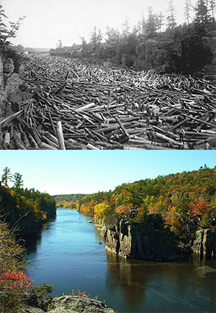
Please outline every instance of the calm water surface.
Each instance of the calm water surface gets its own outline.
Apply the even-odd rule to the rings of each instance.
[[[30,244],[28,252],[28,259],[30,267],[26,271],[30,278],[36,280],[36,284],[42,283],[55,284],[53,295],[71,294],[72,289],[84,291],[92,297],[97,296],[100,301],[106,300],[107,305],[121,313],[178,312],[215,312],[216,306],[215,298],[216,294],[215,281],[216,276],[213,272],[203,275],[201,270],[203,266],[208,266],[210,270],[216,267],[214,261],[202,262],[198,261],[179,263],[162,263],[133,260],[128,261],[106,252],[101,237],[93,224],[87,222],[88,218],[80,214],[75,210],[57,209],[57,218],[45,224],[36,241]]]

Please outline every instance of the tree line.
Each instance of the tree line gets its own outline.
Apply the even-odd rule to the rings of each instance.
[[[172,174],[165,176],[159,176],[154,179],[148,179],[137,181],[133,183],[123,184],[117,187],[112,191],[94,193],[78,201],[77,206],[78,211],[87,215],[94,216],[94,219],[106,225],[112,225],[116,224],[123,219],[136,223],[144,223],[149,215],[160,217],[160,221],[164,223],[166,227],[174,233],[180,240],[187,241],[194,237],[196,230],[203,228],[211,228],[213,232],[215,231],[216,205],[216,167],[211,169],[205,165],[198,170],[189,172],[184,171],[181,173]]]
[[[193,7],[190,0],[185,0],[184,12],[185,22],[183,25],[177,25],[176,19],[175,8],[172,0],[169,0],[167,14],[154,12],[152,7],[148,7],[148,14],[147,18],[142,17],[135,26],[131,26],[128,18],[126,17],[122,25],[122,31],[108,26],[104,35],[101,30],[95,26],[88,43],[84,37],[81,37],[81,45],[74,44],[71,48],[72,56],[94,61],[99,62],[110,61],[112,64],[124,66],[136,70],[147,70],[155,67],[159,72],[182,72],[186,74],[191,74],[201,69],[204,65],[209,63],[213,55],[210,44],[206,43],[205,36],[210,32],[216,29],[215,13],[216,7],[215,0],[198,0],[195,6]],[[61,41],[56,50],[52,49],[49,53],[69,56],[70,53],[65,46],[64,48]]]

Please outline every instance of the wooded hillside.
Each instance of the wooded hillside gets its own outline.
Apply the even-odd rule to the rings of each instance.
[[[54,195],[53,198],[55,199],[56,203],[56,207],[59,208],[74,208],[76,207],[76,203],[79,199],[80,200],[86,196],[86,194],[65,194],[61,195]]]
[[[78,211],[88,215],[94,216],[95,220],[99,220],[104,223],[109,225],[116,224],[120,219],[132,220],[133,222],[142,223],[145,219],[146,215],[155,214],[173,231],[182,239],[186,239],[192,236],[197,229],[210,227],[213,231],[215,227],[216,207],[216,168],[211,169],[205,166],[196,171],[177,173],[164,176],[159,176],[154,179],[149,179],[141,180],[131,183],[121,185],[117,187],[112,191],[106,192],[101,192],[90,195],[79,201],[78,207]]]
[[[49,194],[37,191],[33,188],[31,189],[23,188],[23,182],[22,175],[18,173],[12,175],[9,168],[5,167],[3,171],[3,175],[1,176],[0,195],[0,220],[6,221],[10,228],[14,228],[17,233],[21,234],[25,234],[38,231],[43,223],[47,221],[47,219],[56,215],[56,208],[55,201]],[[13,181],[13,186],[9,188],[9,181]]]

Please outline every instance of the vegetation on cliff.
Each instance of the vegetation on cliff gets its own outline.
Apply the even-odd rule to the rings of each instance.
[[[49,194],[40,192],[33,188],[31,189],[23,188],[23,182],[22,175],[18,173],[12,175],[9,168],[5,167],[1,178],[2,182],[2,186],[0,186],[0,220],[4,220],[8,223],[10,227],[14,226],[18,233],[24,234],[32,232],[37,231],[46,220],[50,217],[54,217],[56,214],[56,208],[55,201]],[[13,186],[10,188],[8,187],[9,181],[13,181]]]
[[[204,228],[211,228],[213,232],[215,229],[216,205],[216,168],[209,169],[206,165],[198,170],[189,172],[184,171],[181,173],[172,174],[165,176],[159,176],[154,179],[148,179],[137,181],[133,183],[123,184],[108,192],[99,192],[88,196],[78,201],[77,206],[78,211],[85,214],[94,216],[94,220],[100,220],[105,224],[110,225],[117,224],[121,219],[130,220],[136,223],[142,223],[146,220],[146,216],[153,214],[158,217],[157,221],[161,221],[182,241],[187,242],[193,238],[197,229]]]

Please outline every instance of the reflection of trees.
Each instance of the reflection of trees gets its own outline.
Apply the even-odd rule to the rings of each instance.
[[[126,260],[115,255],[107,252],[107,260],[108,268],[106,280],[107,288],[112,291],[116,288],[120,287],[124,294],[127,305],[132,312],[136,312],[136,308],[143,308],[146,312],[146,307],[142,307],[147,304],[152,295],[157,294],[159,298],[164,300],[160,300],[161,311],[171,305],[174,311],[176,305],[179,306],[181,299],[187,300],[186,302],[191,304],[196,303],[201,306],[203,310],[205,305],[212,306],[214,302],[215,286],[215,273],[210,273],[205,276],[207,277],[198,277],[196,269],[198,267],[206,265],[214,268],[213,262],[209,262],[202,263],[198,262],[166,263],[158,263],[149,261],[133,260]],[[203,303],[199,303],[201,298],[202,298]],[[184,301],[180,306],[184,307]],[[154,302],[158,302],[156,298]],[[208,301],[204,299],[210,299]],[[146,299],[144,304],[145,297]]]
[[[57,217],[52,217],[54,218],[50,218],[44,225],[43,223],[42,229],[38,230],[38,232],[34,232],[24,236],[22,236],[25,241],[25,245],[27,249],[27,253],[32,252],[32,253],[36,253],[37,249],[37,246],[40,244],[42,235],[42,231],[46,231],[49,230],[56,218]]]

